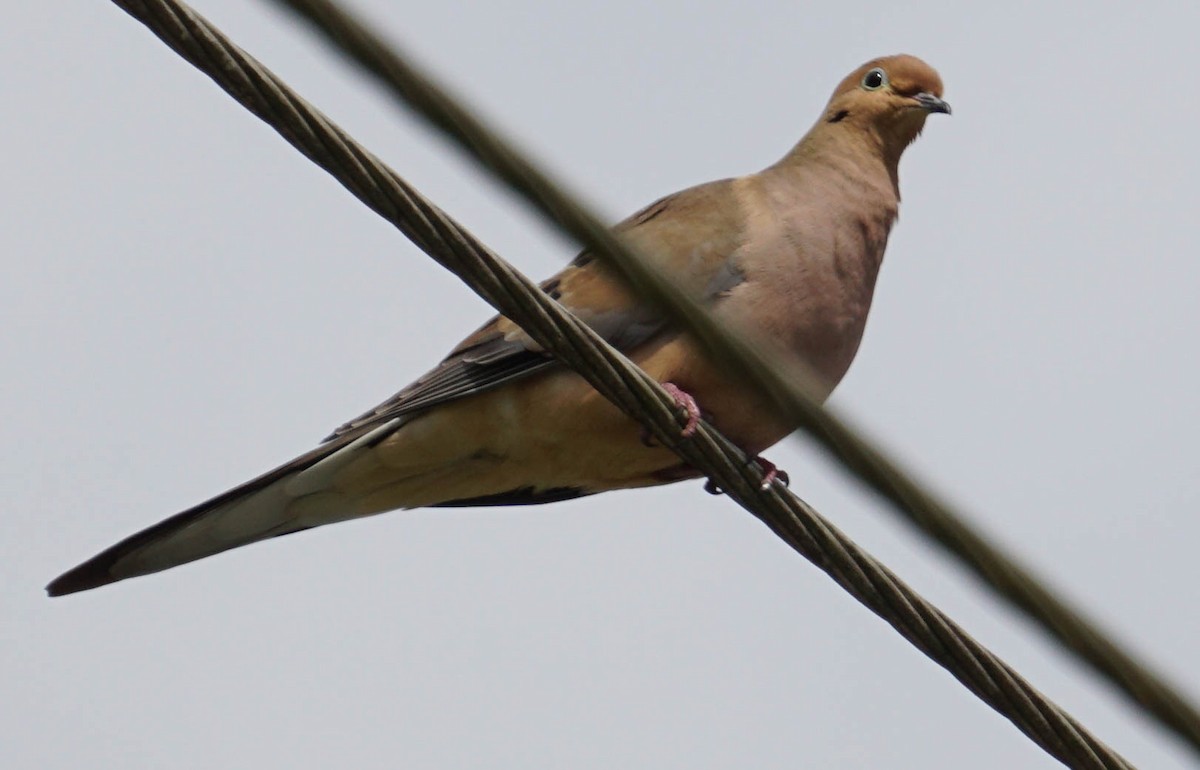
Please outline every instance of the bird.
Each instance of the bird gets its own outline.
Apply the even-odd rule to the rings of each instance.
[[[557,363],[510,319],[497,315],[460,343],[433,369],[370,411],[340,426],[317,447],[245,483],[126,538],[51,581],[46,592],[57,597],[164,570],[258,541],[387,511],[425,507],[518,505],[555,502],[611,490],[658,485],[700,476],[668,449],[647,440],[640,427],[573,372]],[[897,168],[903,151],[920,135],[929,114],[951,113],[938,72],[916,56],[903,54],[872,59],[841,80],[814,125],[781,159],[759,172],[694,186],[659,199],[617,224],[613,231],[696,299],[722,324],[774,345],[814,373],[816,396],[826,399],[848,370],[862,339],[889,233],[897,219],[900,198]],[[700,414],[753,458],[796,428],[703,354],[696,342],[642,302],[611,269],[586,250],[540,287],[667,388],[687,415],[686,435]]]

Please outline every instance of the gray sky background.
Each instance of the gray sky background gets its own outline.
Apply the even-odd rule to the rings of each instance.
[[[3,254],[0,482],[0,754],[9,768],[1057,767],[1056,763],[741,510],[692,483],[538,508],[413,512],[324,528],[65,600],[45,599],[42,585],[99,548],[289,458],[421,373],[489,313],[484,304],[109,2],[10,3],[0,53]],[[1198,383],[1200,157],[1196,3],[902,3],[358,2],[361,10],[614,221],[664,192],[773,163],[809,128],[837,81],[866,58],[905,50],[940,69],[955,116],[933,119],[902,165],[903,205],[860,356],[831,403],[969,512],[977,523],[1195,696],[1200,696],[1196,545]],[[530,276],[548,275],[574,249],[267,3],[205,0],[197,8]],[[800,439],[771,451],[800,494],[1135,763],[1148,768],[1195,767],[1194,758],[1043,639]]]

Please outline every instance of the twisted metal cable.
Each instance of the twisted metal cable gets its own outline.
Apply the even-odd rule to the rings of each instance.
[[[950,552],[989,587],[1028,616],[1052,638],[1085,662],[1138,707],[1200,752],[1200,711],[1183,695],[1022,566],[970,526],[967,521],[862,436],[806,395],[804,372],[778,371],[778,364],[714,324],[694,303],[674,290],[672,284],[629,255],[608,229],[565,191],[371,31],[331,0],[274,0],[304,18],[337,49],[374,76],[400,100],[459,144],[476,160],[534,205],[545,217],[611,263],[650,302],[657,303],[684,328],[695,329],[709,353],[730,371],[746,372],[749,385],[760,390],[867,485],[892,503],[905,520]]]
[[[818,567],[1052,755],[1070,767],[1120,769],[1133,767],[1006,665],[794,495],[775,484],[763,490],[761,470],[707,423],[690,439],[682,439],[674,401],[658,384],[407,184],[401,178],[190,9],[174,0],[113,0],[283,136],[291,144],[333,176],[365,204],[391,222],[431,257],[452,271],[491,304],[520,324],[536,341],[586,378],[593,386],[714,482]]]

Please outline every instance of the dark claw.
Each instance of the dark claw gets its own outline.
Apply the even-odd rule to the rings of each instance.
[[[712,495],[721,495],[725,492],[711,479],[707,479],[704,486],[704,491]]]

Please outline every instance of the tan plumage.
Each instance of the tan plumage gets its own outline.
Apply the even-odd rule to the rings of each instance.
[[[374,410],[339,428],[321,446],[258,478],[124,540],[52,582],[47,591],[58,596],[165,569],[258,540],[383,511],[424,506],[545,502],[613,489],[653,485],[695,476],[668,449],[645,446],[639,428],[576,375],[556,365],[512,321],[498,316],[466,339],[439,366]],[[897,167],[902,150],[920,133],[929,112],[948,112],[937,73],[914,56],[893,56],[866,63],[843,80],[813,128],[782,160],[759,173],[697,186],[659,200],[618,225],[615,230],[703,302],[720,321],[766,339],[809,363],[827,396],[849,367],[861,339],[880,262],[899,202]],[[694,397],[720,430],[755,455],[791,431],[697,352],[690,339],[666,326],[586,252],[542,286],[660,382],[672,382]]]

